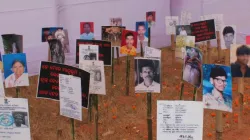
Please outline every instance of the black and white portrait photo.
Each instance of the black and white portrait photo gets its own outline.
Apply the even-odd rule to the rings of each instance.
[[[56,63],[64,64],[65,59],[65,55],[64,53],[62,44],[60,40],[54,39],[52,39],[48,41],[50,48],[51,58],[51,62]]]
[[[99,51],[98,50],[98,46],[96,45],[80,45],[79,60],[79,61],[86,60],[98,60],[98,55]]]
[[[12,115],[14,120],[13,127],[16,128],[28,128],[29,126],[29,124],[28,119],[29,121],[28,117],[28,113],[26,112],[14,111],[16,112],[12,112]]]
[[[102,80],[101,70],[95,70],[94,73],[94,81],[99,82],[103,81]]]
[[[160,83],[161,79],[160,81],[160,60],[158,59],[153,59],[137,57],[135,59],[135,92],[138,93],[151,92],[160,93],[161,88]]]
[[[230,47],[232,44],[236,44],[236,26],[234,25],[225,25],[227,26],[223,26],[221,31],[220,35],[222,39],[221,44],[221,48],[224,49],[230,49]]]

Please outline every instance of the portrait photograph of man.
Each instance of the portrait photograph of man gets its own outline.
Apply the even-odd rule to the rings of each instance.
[[[212,64],[203,64],[203,98],[204,108],[218,110],[223,111],[232,112],[232,83],[231,70],[229,66],[216,65]]]
[[[201,78],[202,72],[201,74],[202,60],[202,55],[199,49],[198,48],[190,47],[187,46],[185,49],[186,49],[185,54],[183,69],[183,80],[189,83],[198,88],[201,84]]]
[[[121,54],[125,54],[129,55],[134,56],[136,55],[137,41],[137,32],[132,31],[128,30],[123,30],[122,35],[122,39],[120,51]]]
[[[248,45],[240,45],[232,44],[230,50],[230,59],[231,65],[232,77],[241,77],[250,78],[250,46]]]
[[[221,41],[221,48],[224,49],[230,49],[231,44],[236,44],[236,26],[234,25],[226,25],[228,26],[223,26],[220,32],[220,37],[222,38]]]
[[[92,22],[81,22],[80,25],[80,39],[91,40],[95,39],[94,38],[94,23]]]
[[[154,11],[150,11],[146,13],[146,20],[148,23],[149,28],[150,27],[154,25],[156,20],[156,12]]]
[[[58,31],[60,31],[64,29],[61,27],[44,27],[46,28],[42,28],[42,42],[47,42],[52,39],[55,39],[55,33]]]
[[[187,36],[191,36],[191,26],[189,25],[177,25],[176,28],[176,35]]]
[[[153,59],[137,57],[135,59],[135,91],[136,93],[140,93],[151,92],[160,93],[161,88],[160,81],[161,83],[160,74],[160,68],[161,68],[159,59]]]
[[[28,128],[29,126],[29,124],[28,119],[29,121],[28,117],[28,113],[26,112],[12,112],[12,114],[14,121],[13,127],[16,128]]]
[[[50,49],[50,55],[51,53],[50,58],[51,62],[56,63],[64,64],[65,60],[65,56],[63,48],[63,45],[61,41],[57,39],[52,39],[48,41]]]
[[[143,42],[147,43],[148,41],[148,23],[143,21],[139,22],[136,22],[136,29],[138,36],[138,44],[139,42],[143,43]]]

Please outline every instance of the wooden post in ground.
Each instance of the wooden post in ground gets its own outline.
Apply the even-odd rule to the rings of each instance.
[[[238,92],[240,96],[239,101],[239,106],[240,108],[238,118],[238,127],[241,128],[242,128],[242,123],[243,125],[242,119],[244,100],[244,77],[236,79],[238,80]]]
[[[221,59],[221,45],[220,32],[218,31],[216,31],[217,42],[217,46],[218,58],[219,63]]]
[[[126,68],[126,95],[129,96],[129,84],[130,70],[130,58],[128,54],[126,57],[126,65],[127,63]]]
[[[210,64],[211,62],[211,42],[209,41],[207,41],[207,63]]]
[[[172,66],[174,64],[175,60],[175,46],[176,48],[175,35],[173,34],[171,34],[171,43],[172,57]]]

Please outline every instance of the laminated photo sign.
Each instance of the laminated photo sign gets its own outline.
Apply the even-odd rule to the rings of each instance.
[[[126,28],[122,26],[102,26],[102,40],[106,41],[110,41],[111,42],[111,46],[114,47],[120,47],[121,43],[122,31]]]
[[[90,82],[89,93],[91,94],[95,94],[106,95],[106,91],[105,80],[104,66],[103,61],[92,61],[82,60],[81,62],[80,60],[79,68],[80,68],[90,73]]]
[[[2,34],[4,35],[0,35],[2,36],[4,51],[5,54],[19,53],[23,53],[23,37],[22,35],[10,34]]]
[[[62,31],[64,29],[61,27],[44,27],[46,28],[42,28],[42,42],[47,42],[52,39],[57,39],[58,37],[55,33],[57,32],[58,33]]]
[[[80,22],[80,39],[91,40],[95,39],[94,38],[94,22]]]
[[[203,111],[204,113],[202,102],[194,101],[168,101],[158,100],[157,103],[157,140],[167,140],[165,139],[174,140],[202,140],[203,136]]]
[[[80,62],[82,60],[97,60],[99,59],[98,54],[99,56],[99,49],[98,45],[85,45],[81,44],[80,47],[79,54],[79,58]]]
[[[37,98],[43,98],[55,100],[59,100],[60,99],[59,88],[59,74],[71,75],[73,76],[80,77],[81,79],[81,87],[82,107],[87,108],[88,108],[89,86],[90,74],[87,72],[78,68],[73,67],[71,66],[60,64],[50,62],[46,62],[42,61],[41,63],[40,70],[40,75],[38,79]]]
[[[236,44],[236,35],[237,31],[236,30],[236,26],[234,25],[223,25],[222,28],[221,32],[220,30],[221,44],[221,49],[230,49],[230,48],[232,44]]]
[[[59,83],[60,101],[60,115],[71,118],[76,119],[80,121],[82,121],[82,100],[81,95],[82,97],[81,90],[81,79],[80,77],[70,76],[72,75],[59,74]]]
[[[176,58],[180,58],[183,59],[185,54],[185,50],[186,52],[185,48],[186,46],[195,47],[195,36],[187,36],[179,35],[177,36],[176,37],[176,41],[175,56]]]
[[[0,98],[0,139],[3,140],[31,140],[30,127],[29,114],[28,101],[27,99],[19,98]]]
[[[167,35],[171,35],[174,34],[175,36],[176,32],[176,26],[179,25],[179,17],[177,16],[166,16],[165,19],[166,33]]]
[[[209,14],[211,15],[207,15],[201,16],[201,20],[209,20],[214,19],[215,23],[216,31],[220,31],[222,27],[223,24],[224,26],[223,14]]]
[[[159,49],[154,48],[146,46],[145,45],[144,52],[144,57],[146,58],[150,58],[161,59],[161,50]]]
[[[107,66],[111,66],[112,64],[112,56],[111,43],[110,41],[94,40],[87,40],[77,39],[76,44],[76,64],[79,64],[79,53],[80,45],[98,45],[99,49],[98,47],[99,54],[98,55],[97,54],[98,58],[97,60],[104,61],[104,65]]]

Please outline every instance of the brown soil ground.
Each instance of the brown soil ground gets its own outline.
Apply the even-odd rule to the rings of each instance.
[[[116,64],[115,67],[115,85],[111,85],[111,67],[105,67],[106,77],[107,96],[99,96],[99,122],[98,135],[100,140],[147,140],[147,116],[146,93],[142,94],[135,94],[134,91],[134,72],[133,74],[134,66],[133,58],[131,58],[130,81],[130,89],[129,96],[125,96],[125,77],[126,65],[125,58],[120,58],[120,65]],[[30,86],[21,88],[20,98],[28,98],[29,102],[31,129],[32,140],[72,140],[71,129],[71,124],[70,119],[59,115],[59,102],[45,99],[36,99],[37,81],[38,76],[30,77]],[[242,117],[240,117],[240,109],[239,94],[237,91],[237,80],[234,79],[233,94],[233,113],[229,113],[223,112],[223,126],[224,130],[223,135],[223,140],[250,140],[250,95],[250,80],[245,80],[245,87],[243,111]],[[180,95],[180,89],[182,65],[182,60],[178,59],[172,59],[173,53],[170,49],[163,49],[162,56],[162,92],[159,94],[152,94],[152,105],[153,127],[153,139],[156,139],[156,100],[178,100]],[[75,140],[95,140],[95,125],[94,121],[90,122],[88,120],[88,114],[86,109],[83,109],[83,122],[75,121]],[[215,140],[216,131],[215,130],[215,110],[209,110],[205,109],[204,118],[203,140]],[[192,100],[192,95],[193,88],[190,84],[185,83],[183,100]],[[15,89],[6,89],[6,93],[8,97],[15,97]],[[217,59],[217,55],[216,50],[212,50],[212,62]],[[197,100],[201,100],[201,87],[198,91]],[[94,119],[94,114],[92,118]]]

